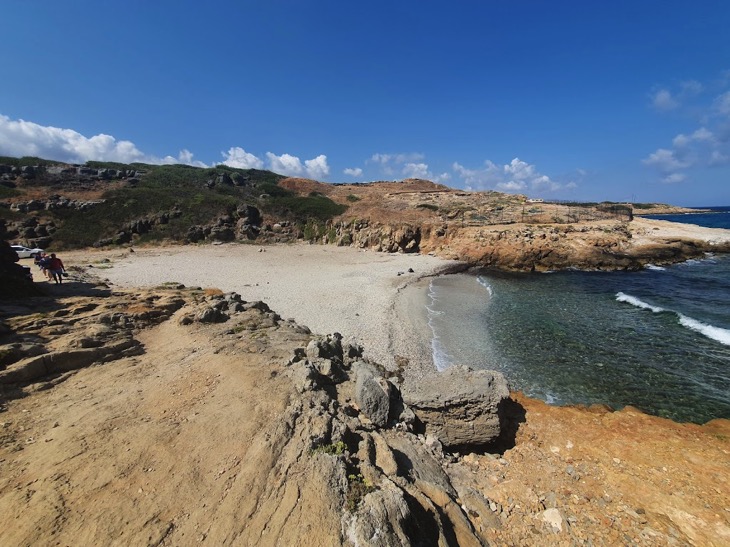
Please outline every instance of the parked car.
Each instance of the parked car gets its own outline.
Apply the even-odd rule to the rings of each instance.
[[[44,250],[39,248],[29,248],[24,246],[18,245],[11,245],[12,249],[16,252],[19,258],[34,258],[39,254],[44,252]]]

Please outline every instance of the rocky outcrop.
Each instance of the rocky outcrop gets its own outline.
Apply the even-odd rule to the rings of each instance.
[[[420,251],[421,233],[421,227],[417,225],[380,223],[362,219],[363,220],[343,221],[333,223],[322,242],[326,244],[335,244],[339,246],[354,246],[360,248],[366,248],[381,252],[416,253]]]
[[[32,179],[43,174],[66,178],[72,177],[81,178],[93,178],[101,180],[107,180],[139,177],[145,173],[142,170],[128,169],[93,168],[85,166],[61,164],[55,165],[13,166],[15,165],[0,164],[0,175],[11,177],[22,177],[28,179]]]
[[[7,232],[6,227],[5,220],[0,219],[0,299],[11,298],[16,298],[24,296],[37,295],[39,292],[32,282],[32,275],[29,268],[18,264],[19,258],[17,254],[11,247],[7,240],[12,236]]]
[[[63,308],[26,316],[15,323],[16,337],[0,337],[4,343],[0,346],[0,384],[32,383],[49,375],[58,374],[100,363],[107,362],[142,353],[143,348],[133,335],[139,329],[151,326],[167,319],[185,303],[179,291],[167,291],[151,294],[146,292],[121,294],[94,302],[80,302]],[[49,298],[38,298],[29,303],[41,310],[48,306],[54,308]]]
[[[315,339],[304,349],[297,350],[287,364],[289,374],[296,382],[300,392],[323,391],[342,405],[344,412],[332,415],[329,435],[314,440],[314,451],[342,453],[341,460],[349,470],[347,491],[343,493],[348,511],[342,518],[343,535],[354,545],[409,545],[421,543],[435,544],[484,545],[487,537],[475,528],[443,466],[444,455],[442,437],[451,447],[483,445],[500,435],[500,402],[508,395],[503,378],[498,373],[475,372],[463,367],[454,367],[445,377],[445,391],[455,387],[458,394],[443,401],[443,413],[437,421],[425,409],[437,414],[438,394],[431,392],[430,400],[426,394],[439,379],[426,380],[428,387],[414,396],[406,395],[404,403],[397,381],[376,364],[361,359],[361,349],[348,346],[343,350],[340,336],[336,334],[329,337]],[[416,432],[420,425],[416,417],[426,420],[426,437]],[[423,408],[411,410],[407,401],[420,401]],[[472,388],[457,388],[462,384],[473,384]],[[335,386],[334,392],[326,386]]]
[[[43,200],[36,199],[23,202],[15,202],[9,205],[10,210],[22,213],[26,213],[34,211],[49,211],[63,209],[69,209],[81,211],[85,211],[105,201],[106,200],[79,200],[66,198],[59,196]]]
[[[205,240],[226,242],[238,239],[249,240],[256,239],[261,231],[263,219],[261,213],[256,207],[246,204],[241,204],[230,214],[219,217],[214,221],[206,226],[194,225],[188,229],[186,239],[193,243]]]
[[[487,445],[497,440],[501,433],[505,417],[502,409],[509,396],[509,390],[504,376],[499,372],[483,370],[473,370],[468,367],[455,365],[442,372],[426,376],[412,387],[405,395],[405,400],[423,426],[426,434],[436,437],[444,446],[452,449]]]
[[[461,260],[485,267],[515,271],[554,271],[574,268],[586,270],[637,270],[649,263],[667,264],[702,256],[707,252],[730,252],[730,243],[713,243],[691,239],[675,238],[671,240],[657,240],[651,244],[636,244],[632,232],[633,223],[621,221],[604,222],[584,223],[579,225],[561,224],[466,227],[450,226],[424,232],[421,251]]]
[[[7,221],[5,238],[16,241],[31,248],[46,248],[50,243],[52,239],[52,235],[56,232],[56,225],[52,220],[44,219],[40,219],[34,216],[29,216],[21,220],[15,221]]]

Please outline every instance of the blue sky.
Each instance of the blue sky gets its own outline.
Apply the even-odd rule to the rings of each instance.
[[[729,205],[730,196],[730,1],[547,1],[493,0],[453,2],[378,0],[366,2],[269,0],[265,1],[88,1],[4,0],[2,11],[0,110],[0,155],[31,155],[78,163],[95,160],[254,167],[331,182],[398,180],[412,176],[427,178],[458,188],[515,192],[548,199],[670,202],[683,205]]]

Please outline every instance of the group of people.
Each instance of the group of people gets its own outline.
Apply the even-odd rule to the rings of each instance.
[[[64,276],[66,274],[64,265],[60,258],[57,257],[55,253],[51,253],[50,256],[44,252],[36,255],[34,262],[49,281],[55,281],[56,284],[61,284]]]

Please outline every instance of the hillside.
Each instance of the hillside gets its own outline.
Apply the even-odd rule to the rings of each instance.
[[[301,240],[384,251],[432,253],[484,266],[515,270],[548,270],[576,267],[588,269],[636,269],[648,262],[671,262],[719,249],[696,241],[655,241],[647,248],[637,248],[632,241],[631,225],[635,209],[642,214],[682,210],[665,205],[647,204],[634,206],[616,203],[545,203],[522,195],[457,190],[425,180],[412,179],[354,184],[328,184],[306,179],[289,178],[267,171],[234,169],[224,166],[204,169],[181,165],[156,165],[89,162],[83,166],[61,164],[35,158],[0,158],[0,219],[5,221],[8,239],[16,243],[53,250],[154,243],[241,242],[273,243]]]

